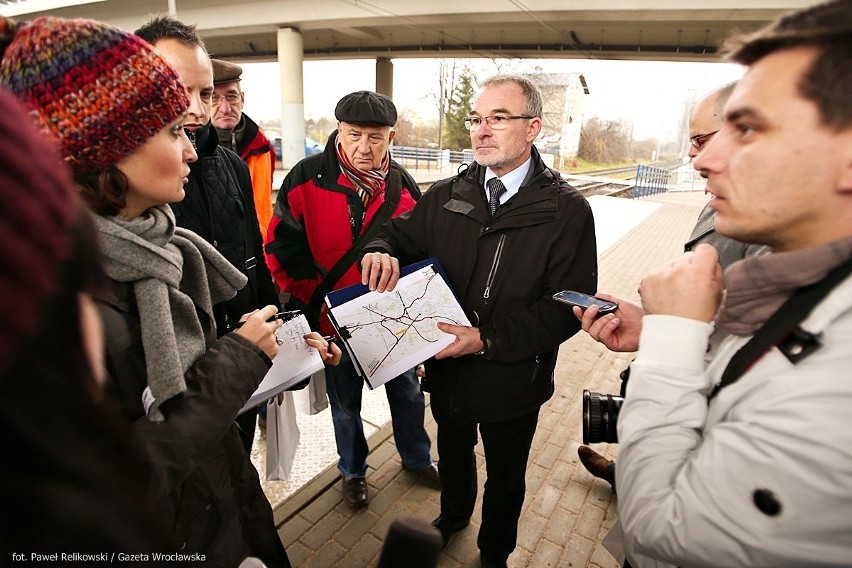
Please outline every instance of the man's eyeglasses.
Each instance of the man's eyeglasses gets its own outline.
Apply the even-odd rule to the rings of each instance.
[[[708,133],[696,135],[688,139],[690,143],[696,150],[700,150],[719,130]]]
[[[525,115],[510,115],[499,114],[495,115],[482,117],[476,116],[468,116],[464,118],[464,123],[466,128],[471,131],[476,130],[479,128],[484,120],[491,129],[496,130],[501,130],[507,128],[509,125],[509,121],[517,119],[531,119],[536,117]]]
[[[241,103],[241,96],[239,93],[229,92],[223,96],[215,93],[211,95],[211,101],[213,106],[218,106],[223,99],[230,105],[233,106],[237,105]]]

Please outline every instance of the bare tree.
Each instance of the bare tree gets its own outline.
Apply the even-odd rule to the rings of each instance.
[[[412,121],[404,113],[400,113],[394,128],[397,131],[394,139],[394,144],[400,146],[418,146],[417,140],[416,127]]]
[[[437,142],[439,150],[444,147],[443,136],[443,128],[448,102],[451,96],[453,86],[455,83],[457,60],[453,59],[441,59],[439,63],[438,84],[438,93],[432,92],[438,112],[438,137]]]
[[[312,119],[306,120],[306,134],[310,137],[322,144],[324,144],[330,134],[336,129],[337,125],[336,121],[327,117],[323,117],[316,120]]]
[[[690,90],[686,98],[683,102],[683,105],[678,127],[678,133],[679,149],[677,153],[680,157],[688,155],[689,137],[689,118],[692,109],[697,102],[697,96],[694,90]]]
[[[578,156],[593,163],[609,163],[623,161],[631,158],[629,153],[631,142],[630,129],[624,121],[602,121],[596,117],[586,120],[581,131]]]

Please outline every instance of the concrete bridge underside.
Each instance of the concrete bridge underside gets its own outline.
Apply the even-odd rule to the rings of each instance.
[[[268,0],[105,0],[59,9],[20,15],[25,18],[42,14],[94,18],[128,30],[136,29],[154,14],[170,12],[183,21],[196,24],[211,53],[220,58],[238,61],[278,61],[281,68],[282,123],[284,164],[288,167],[303,156],[303,105],[302,62],[307,59],[376,59],[377,90],[392,96],[392,58],[417,57],[613,59],[688,61],[716,61],[725,38],[734,32],[754,31],[784,12],[815,3],[810,0],[700,0],[685,4],[682,0],[484,0]],[[19,0],[13,4],[20,13],[38,0]],[[9,14],[9,6],[0,6],[0,14]]]

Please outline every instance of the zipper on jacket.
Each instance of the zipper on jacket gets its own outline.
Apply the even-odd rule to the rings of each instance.
[[[537,377],[540,365],[540,359],[541,359],[540,355],[536,355],[534,359],[533,373],[532,376],[531,383],[535,382],[535,381]]]
[[[488,300],[490,296],[490,290],[495,278],[506,236],[504,233],[500,238],[492,263],[486,283],[483,295],[484,300]]]
[[[352,237],[354,242],[358,238],[356,227],[356,221],[355,216],[350,203],[347,203],[347,210],[349,218]]]

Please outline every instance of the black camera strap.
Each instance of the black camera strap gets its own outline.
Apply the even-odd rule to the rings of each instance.
[[[720,381],[708,398],[708,402],[723,388],[738,380],[748,369],[772,347],[778,347],[794,365],[818,349],[821,345],[818,337],[800,328],[799,323],[805,319],[816,305],[820,303],[832,289],[842,282],[852,271],[852,258],[830,272],[821,282],[798,289],[764,324],[745,345],[741,347],[729,362],[723,373]]]

